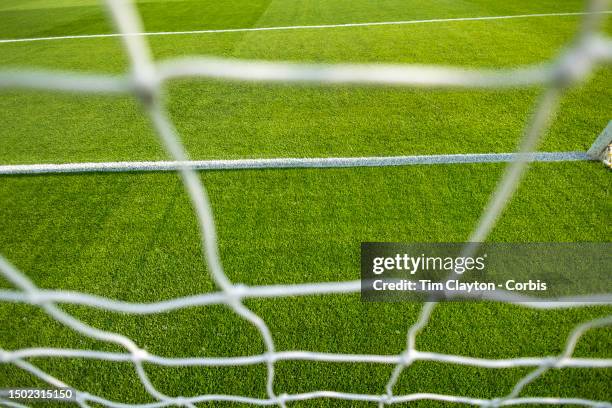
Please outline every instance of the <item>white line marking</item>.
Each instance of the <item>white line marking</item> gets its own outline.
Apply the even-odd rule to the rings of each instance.
[[[611,14],[612,10],[594,13],[584,12],[548,13],[498,16],[469,17],[415,20],[383,22],[348,23],[342,24],[310,25],[265,27],[220,29],[204,30],[180,31],[148,32],[144,32],[125,34],[118,33],[104,34],[80,35],[74,35],[47,37],[8,39],[0,39],[0,43],[14,43],[23,42],[46,41],[70,39],[101,38],[132,36],[151,36],[174,35],[184,35],[218,33],[249,32],[254,31],[294,30],[303,29],[319,29],[330,28],[353,27],[418,24],[427,23],[455,22],[460,21],[478,21],[512,19],[542,17],[579,16],[593,14]]]
[[[185,165],[195,170],[224,170],[257,169],[310,168],[380,167],[389,166],[478,163],[490,163],[509,162],[522,158],[520,153],[484,153],[482,154],[459,154],[371,157],[319,158],[281,158],[259,159],[215,160],[204,160],[183,162],[173,161],[98,162],[73,163],[59,164],[5,165],[0,166],[0,175],[67,173],[111,172],[170,171],[176,171]],[[523,155],[528,161],[539,162],[581,161],[591,160],[585,152],[537,152]]]

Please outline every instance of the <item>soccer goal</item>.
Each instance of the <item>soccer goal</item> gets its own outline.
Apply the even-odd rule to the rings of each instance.
[[[579,338],[591,329],[612,325],[612,315],[582,323],[571,332],[562,354],[551,356],[499,359],[487,359],[419,351],[416,347],[417,336],[427,325],[438,303],[433,301],[424,303],[417,321],[407,331],[405,349],[397,355],[361,355],[306,351],[277,351],[271,330],[263,319],[245,305],[244,300],[255,298],[274,298],[355,293],[360,291],[360,281],[318,282],[290,285],[247,286],[233,283],[224,272],[219,253],[213,213],[205,187],[195,171],[205,169],[343,167],[424,164],[506,162],[505,170],[468,239],[464,254],[473,254],[486,239],[521,182],[530,164],[536,161],[599,160],[610,166],[612,124],[607,127],[588,152],[567,152],[555,154],[536,152],[539,142],[552,120],[565,91],[583,81],[598,65],[612,63],[612,40],[600,33],[606,1],[591,1],[589,11],[583,14],[581,29],[560,56],[546,64],[505,70],[490,70],[404,65],[312,64],[251,61],[195,57],[173,59],[158,63],[153,60],[135,7],[127,0],[107,0],[106,4],[130,62],[131,71],[119,76],[70,72],[0,70],[0,90],[26,88],[94,94],[129,94],[138,100],[172,160],[164,162],[54,165],[24,165],[2,166],[1,174],[24,174],[65,172],[159,170],[178,171],[197,218],[205,262],[218,289],[214,292],[151,303],[130,303],[82,293],[41,289],[7,259],[0,255],[0,273],[14,286],[14,290],[0,290],[0,301],[22,303],[37,306],[58,322],[87,337],[123,347],[124,353],[52,348],[0,350],[0,364],[12,364],[54,387],[71,387],[28,360],[37,357],[83,358],[132,363],[142,384],[154,402],[142,407],[191,406],[206,402],[227,402],[284,407],[293,402],[323,399],[370,402],[382,406],[424,400],[484,406],[531,404],[562,404],[592,406],[612,406],[610,402],[578,398],[522,397],[520,391],[551,369],[566,367],[590,369],[612,367],[612,359],[572,357]],[[518,151],[510,154],[411,156],[363,158],[289,159],[190,161],[164,105],[161,88],[165,81],[188,77],[200,77],[239,81],[327,84],[380,85],[413,88],[494,89],[540,86],[544,89],[524,130]],[[256,328],[265,345],[265,353],[251,356],[174,358],[158,356],[145,350],[126,336],[92,327],[59,307],[65,303],[130,314],[158,314],[195,306],[223,305]],[[493,399],[435,393],[417,393],[398,395],[394,391],[402,373],[419,360],[491,369],[529,366],[532,370],[515,384],[511,392]],[[275,386],[275,366],[277,362],[295,360],[337,363],[373,363],[393,365],[392,374],[376,395],[323,390],[296,394],[278,392]],[[265,364],[267,369],[266,386],[267,398],[223,394],[167,395],[157,389],[149,377],[145,364],[176,367],[191,366],[209,367]],[[538,300],[501,292],[493,300],[533,309],[563,309],[612,304],[612,294],[607,293],[577,298]],[[75,389],[75,400],[82,408],[94,404],[117,408],[125,406],[121,401],[113,401]],[[8,406],[22,406],[3,397],[0,402]]]

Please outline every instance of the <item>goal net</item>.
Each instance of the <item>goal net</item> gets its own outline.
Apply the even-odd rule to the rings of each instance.
[[[250,298],[273,298],[360,292],[360,281],[326,282],[285,285],[249,286],[234,284],[224,272],[219,255],[215,225],[206,191],[192,164],[166,111],[161,93],[163,82],[176,78],[201,77],[233,80],[324,84],[385,85],[404,87],[468,88],[501,88],[539,85],[545,88],[524,131],[518,151],[513,155],[471,234],[464,249],[464,254],[473,254],[487,237],[524,176],[539,141],[552,119],[564,91],[583,80],[597,65],[612,62],[612,40],[601,35],[599,30],[604,14],[606,1],[592,1],[588,12],[584,13],[581,28],[563,54],[546,64],[506,70],[488,70],[405,65],[311,64],[249,61],[195,57],[154,62],[143,32],[136,8],[126,0],[107,0],[106,5],[119,33],[131,66],[130,72],[118,76],[46,71],[0,70],[0,89],[24,88],[89,93],[131,94],[138,99],[178,170],[197,217],[205,262],[219,291],[151,303],[129,303],[83,293],[41,289],[6,259],[0,255],[0,272],[16,289],[0,291],[0,301],[33,304],[62,324],[87,337],[121,346],[124,353],[53,348],[0,350],[0,364],[13,364],[55,387],[70,387],[29,361],[34,357],[88,358],[116,362],[131,362],[145,389],[156,402],[145,406],[194,406],[199,403],[225,401],[258,405],[285,405],[290,402],[324,398],[371,402],[383,405],[428,400],[486,406],[526,404],[574,404],[590,406],[611,405],[606,402],[577,398],[521,397],[521,390],[554,367],[599,368],[612,367],[612,359],[574,358],[573,352],[580,337],[590,329],[612,324],[612,315],[582,323],[571,332],[561,355],[505,359],[487,359],[419,351],[416,347],[416,338],[428,323],[437,302],[424,303],[418,319],[408,330],[405,349],[398,355],[369,355],[342,354],[308,351],[277,351],[271,331],[264,320],[242,302]],[[61,304],[74,304],[130,314],[157,314],[194,306],[225,305],[257,329],[265,345],[264,354],[251,356],[174,358],[155,355],[138,346],[133,340],[120,334],[94,328],[60,308]],[[467,396],[432,393],[395,394],[394,389],[402,372],[416,361],[431,361],[485,368],[532,367],[531,371],[519,381],[509,393],[490,400]],[[294,394],[278,393],[275,387],[275,363],[290,360],[344,363],[377,363],[394,365],[393,373],[377,395],[350,393],[325,390]],[[205,367],[265,364],[267,368],[266,388],[267,399],[239,395],[211,394],[178,396],[165,394],[156,388],[148,376],[144,363],[166,366],[198,366]],[[507,292],[499,291],[490,299],[523,307],[544,309],[585,307],[595,304],[612,305],[612,294],[597,294],[589,297],[541,300],[520,297]],[[110,407],[126,406],[120,401],[113,401],[75,389],[77,402],[83,407],[95,403]],[[1,403],[12,406],[20,405],[2,398]]]

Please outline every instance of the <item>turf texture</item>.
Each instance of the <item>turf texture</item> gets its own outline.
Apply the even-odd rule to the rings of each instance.
[[[466,240],[504,168],[500,163],[367,169],[287,170],[202,172],[201,177],[209,190],[219,234],[221,259],[231,281],[253,284],[350,280],[358,278],[360,241],[437,242]],[[192,158],[316,157],[513,151],[540,89],[493,91],[451,91],[361,87],[324,87],[248,84],[189,79],[166,85],[168,109]],[[203,264],[192,210],[176,174],[143,174],[59,175],[0,178],[0,252],[42,287],[75,290],[143,303],[215,290]],[[156,59],[196,54],[272,60],[331,62],[391,62],[487,67],[508,67],[542,62],[558,54],[578,28],[579,16],[434,24],[149,37]],[[119,97],[83,96],[11,90],[0,94],[0,163],[61,163],[78,161],[151,160],[167,158],[134,99]],[[151,1],[138,3],[147,31],[164,31],[403,20],[580,11],[582,2],[397,1],[260,1],[229,2]],[[488,240],[499,242],[610,241],[610,173],[596,163],[535,164]],[[421,304],[365,304],[355,295],[246,301],[269,324],[278,350],[311,350],[344,353],[398,354],[405,346],[405,332],[417,317]],[[552,355],[561,351],[568,333],[576,324],[611,312],[603,307],[558,311],[535,311],[494,303],[447,303],[440,306],[417,341],[419,350],[492,358]],[[143,317],[128,316],[81,307],[64,308],[95,327],[125,334],[149,351],[166,356],[228,356],[257,354],[265,351],[256,331],[223,307],[214,306]],[[4,1],[0,6],[0,39],[113,32],[102,7],[89,0]],[[611,69],[602,68],[580,86],[567,92],[555,121],[540,146],[540,151],[585,150],[607,123],[612,106]],[[127,67],[117,38],[0,44],[0,68],[28,67],[118,73]],[[527,369],[491,370],[421,362],[406,369],[394,393],[433,392],[490,398],[507,394]],[[278,362],[275,391],[291,393],[324,389],[381,395],[393,367],[380,365]],[[265,365],[236,368],[147,368],[156,387],[170,395],[229,393],[265,398]],[[32,359],[35,364],[80,389],[121,402],[150,402],[130,364],[64,359]],[[0,304],[0,347],[9,350],[25,347],[46,346],[122,351],[73,333],[30,306]],[[612,401],[612,370],[553,370],[525,389],[522,395],[563,396]],[[590,331],[579,343],[576,356],[610,358],[612,334],[609,328]],[[0,365],[0,387],[43,385],[28,374],[10,365]],[[290,406],[354,406],[359,404],[317,399]],[[439,406],[426,400],[418,406]]]

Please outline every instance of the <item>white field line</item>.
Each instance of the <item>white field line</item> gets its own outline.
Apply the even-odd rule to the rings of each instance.
[[[261,31],[294,30],[305,29],[320,29],[331,28],[354,27],[418,24],[469,21],[480,21],[514,19],[544,17],[579,16],[594,14],[611,14],[612,10],[608,11],[596,12],[579,12],[549,13],[529,14],[498,16],[468,17],[415,20],[380,22],[351,23],[339,24],[309,25],[287,26],[257,27],[253,28],[239,28],[200,30],[182,31],[146,32],[129,33],[125,34],[121,33],[58,36],[29,38],[5,39],[0,39],[0,43],[10,43],[75,39],[100,38],[132,36],[152,36],[175,35],[185,35]]]
[[[185,166],[195,170],[227,170],[252,169],[308,168],[380,167],[389,166],[478,163],[492,163],[509,162],[522,159],[532,162],[552,162],[593,160],[584,152],[537,152],[522,155],[518,153],[451,154],[406,156],[325,158],[280,158],[258,159],[216,160],[203,160],[182,162],[178,161],[138,161],[116,162],[93,162],[54,164],[0,165],[0,175],[64,173],[110,172],[165,171],[176,171]]]

